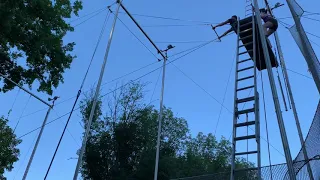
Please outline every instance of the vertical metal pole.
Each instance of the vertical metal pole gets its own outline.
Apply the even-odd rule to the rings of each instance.
[[[290,179],[292,180],[296,180],[295,171],[294,171],[292,159],[285,128],[283,119],[280,107],[280,104],[273,74],[269,53],[267,47],[266,38],[265,33],[262,27],[262,23],[260,19],[258,20],[257,19],[258,28],[260,35],[260,37],[264,54],[264,56],[267,68],[270,84],[273,96],[273,99],[277,117],[278,122],[282,141],[284,151],[288,169]],[[260,16],[259,8],[257,0],[254,0],[255,13],[258,19],[259,18],[260,18],[261,14]]]
[[[310,42],[305,32],[300,20],[300,17],[297,17],[297,15],[294,10],[293,3],[295,3],[291,0],[286,0],[293,17],[297,30],[299,36],[301,41],[302,41],[301,44],[303,50],[303,54],[307,63],[314,80],[319,92],[320,92],[320,64],[318,59],[314,52],[314,51]]]
[[[97,103],[99,96],[100,89],[102,81],[104,74],[105,68],[107,61],[112,41],[115,28],[120,7],[120,3],[118,3],[117,9],[115,15],[114,20],[110,34],[107,47],[106,50],[103,63],[101,69],[100,75],[96,89],[91,110],[88,122],[87,121],[85,135],[83,139],[82,145],[79,156],[73,179],[76,180],[77,180],[78,175],[80,167],[82,164],[82,160],[84,152],[86,147],[86,143],[88,139],[92,121],[95,113]]]
[[[257,70],[256,66],[257,66],[256,42],[257,38],[256,23],[256,17],[254,14],[253,9],[252,11],[252,23],[253,41],[253,51],[254,69],[254,81],[255,105],[254,103],[255,109],[255,127],[256,135],[257,151],[257,155],[258,173],[258,180],[262,179],[261,178],[261,154],[260,135],[260,120],[259,99],[259,95],[257,89]]]
[[[280,59],[280,63],[283,70],[284,75],[286,80],[289,96],[296,124],[298,132],[299,138],[303,152],[304,156],[305,162],[308,162],[307,164],[307,168],[310,180],[314,180],[312,169],[308,160],[309,160],[307,151],[305,146],[305,142],[303,136],[302,130],[301,129],[300,122],[297,111],[293,95],[289,78],[287,71],[286,66],[283,55],[279,37],[278,36],[277,32],[275,32],[275,37]]]
[[[287,86],[287,91],[289,95],[289,106],[291,102],[291,104],[295,120],[298,132],[299,138],[303,152],[305,161],[309,163],[307,163],[307,168],[310,180],[314,180],[312,169],[308,160],[309,160],[305,145],[301,128],[300,123],[300,122],[294,100],[290,82],[285,63],[281,45],[280,43],[280,39],[277,32],[274,33],[277,48],[278,50],[281,68],[285,78],[286,88]],[[271,15],[273,15],[272,11],[269,5],[267,0],[265,0],[266,5]]]
[[[163,110],[163,102],[164,92],[165,78],[165,74],[166,66],[167,56],[166,56],[163,62],[163,67],[162,84],[161,92],[160,103],[160,113],[158,117],[158,130],[157,139],[156,154],[156,158],[154,174],[154,180],[157,180],[158,178],[158,172],[159,162],[160,144],[160,140],[162,124]]]
[[[42,134],[46,125],[46,123],[47,121],[52,108],[54,107],[52,106],[50,107],[49,107],[44,120],[43,122],[38,136],[33,150],[28,163],[26,169],[24,173],[23,180],[25,180],[27,178],[28,172],[32,163],[34,156],[38,147],[38,145],[42,136]]]
[[[231,171],[230,180],[234,180],[235,178],[235,159],[236,143],[235,139],[236,135],[236,128],[235,128],[237,121],[237,113],[238,109],[236,101],[237,101],[237,93],[238,85],[237,81],[238,77],[238,71],[237,73],[238,68],[239,56],[239,52],[240,30],[240,20],[241,19],[237,18],[237,45],[236,56],[237,56],[236,60],[235,77],[235,81],[234,98],[234,107],[233,124],[233,131],[232,148],[231,166]]]

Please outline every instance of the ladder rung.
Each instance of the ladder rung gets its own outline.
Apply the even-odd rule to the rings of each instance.
[[[242,78],[241,78],[236,81],[242,81],[247,79],[254,78],[254,76],[250,76]]]
[[[250,112],[255,112],[255,109],[253,108],[249,109],[243,110],[237,112],[238,115],[243,114],[252,113]]]
[[[233,140],[237,141],[244,140],[252,139],[256,138],[256,135],[247,135],[249,136],[243,136],[237,137]]]
[[[245,168],[239,169],[235,169],[236,172],[245,171],[251,171],[258,170],[258,168],[256,167],[254,168]]]
[[[254,125],[255,123],[255,121],[249,121],[247,122],[239,123],[234,126],[239,127]]]
[[[254,51],[253,50],[249,50],[247,51],[245,51],[238,54],[241,55]]]
[[[253,42],[250,42],[239,46],[239,48],[249,45],[253,44]]]
[[[235,153],[236,156],[245,155],[251,154],[255,154],[259,152],[257,151],[249,151],[247,152]]]
[[[255,67],[253,66],[249,66],[251,67],[244,68],[237,71],[238,72],[245,71],[246,70],[253,69]]]
[[[240,34],[243,33],[245,33],[253,29],[251,27],[250,29],[246,29],[246,30],[240,32]]]
[[[251,58],[247,58],[249,59],[245,59],[238,62],[239,63],[241,63],[251,60]]]
[[[237,91],[240,91],[252,88],[254,88],[254,85],[250,86],[249,86],[242,88],[237,89]]]
[[[252,24],[252,22],[247,22],[249,23],[246,23],[242,25],[240,25],[240,28],[248,25]]]
[[[256,97],[253,96],[249,97],[241,99],[236,100],[236,101],[238,104],[251,101],[255,100],[255,98]]]
[[[242,40],[246,39],[250,37],[252,37],[252,35],[250,35],[243,38],[240,38],[240,40]]]

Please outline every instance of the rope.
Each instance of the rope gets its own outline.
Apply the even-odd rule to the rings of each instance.
[[[98,47],[102,38],[103,34],[107,24],[108,20],[110,16],[110,13],[107,13],[102,29],[97,43],[94,51],[90,62],[84,77],[81,85],[78,91],[76,99],[74,102],[72,109],[70,113],[67,121],[64,128],[61,136],[57,145],[54,153],[48,168],[44,179],[46,179],[50,170],[54,160],[57,152],[60,146],[61,142],[63,138],[68,125],[70,121],[71,117],[76,105],[81,94],[82,89],[86,79],[95,55]]]
[[[25,105],[21,114],[15,127],[13,131],[13,134],[15,132],[17,127],[18,127],[18,125],[20,122],[21,118],[23,115],[27,107],[32,96],[30,95]]]

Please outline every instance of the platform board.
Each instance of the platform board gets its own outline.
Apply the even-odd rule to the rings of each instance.
[[[249,43],[253,41],[253,36],[249,37],[253,33],[252,28],[252,21],[252,17],[249,17],[241,20],[240,21],[240,32],[242,32],[244,33],[240,33],[240,38],[241,38],[248,37],[249,38],[247,38],[242,40],[243,45],[248,44],[245,47],[247,51],[252,50],[253,46]],[[262,47],[262,45],[260,36],[259,31],[257,31],[256,36],[256,49],[257,63],[256,65],[258,70],[262,70],[266,69],[266,65]],[[267,41],[268,50],[269,50],[270,59],[272,67],[278,67],[278,64],[269,42]],[[253,51],[252,51],[248,53],[253,60]],[[258,26],[256,23],[256,30],[258,30]]]

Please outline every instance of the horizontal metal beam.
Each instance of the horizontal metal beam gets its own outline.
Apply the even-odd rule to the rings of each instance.
[[[50,107],[52,107],[52,105],[51,105],[45,101],[43,100],[39,97],[34,94],[18,84],[9,78],[4,75],[0,73],[0,77],[1,76],[17,86],[24,91],[40,101]]]
[[[119,3],[122,8],[127,14],[136,25],[140,30],[146,37],[158,52],[163,58],[164,59],[166,59],[166,57],[163,53],[152,40],[142,28],[134,18],[128,11],[121,2],[121,1],[118,0],[117,3]]]

